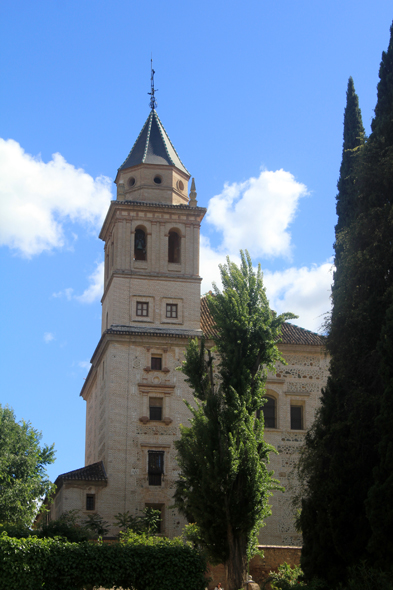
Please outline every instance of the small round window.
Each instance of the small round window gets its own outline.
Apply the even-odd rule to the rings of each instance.
[[[178,180],[177,183],[177,188],[181,191],[185,190],[184,189],[184,183],[180,180]]]
[[[162,183],[162,179],[161,177],[157,175],[157,176],[154,177],[154,181],[156,184],[160,184]]]
[[[128,185],[131,187],[135,185],[136,181],[134,177],[130,177],[128,181]]]

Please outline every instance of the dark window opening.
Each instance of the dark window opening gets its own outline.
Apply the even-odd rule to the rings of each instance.
[[[154,486],[161,486],[162,475],[164,471],[164,452],[152,451],[148,451],[148,473],[149,485]]]
[[[149,305],[147,302],[137,302],[136,307],[136,315],[139,316],[148,317],[148,313]]]
[[[162,369],[162,357],[156,356],[152,356],[151,359],[151,369],[153,370],[157,370],[161,371]]]
[[[95,494],[86,494],[86,510],[95,510]]]
[[[168,262],[173,263],[180,263],[181,245],[181,239],[179,235],[176,231],[170,231],[168,238]]]
[[[303,428],[303,410],[302,406],[299,406],[291,405],[291,429],[294,430],[302,430]]]
[[[150,420],[159,421],[163,420],[162,419],[162,408],[163,402],[162,398],[149,398],[149,416]]]
[[[155,176],[157,177],[154,177],[154,182],[157,184],[161,184],[162,180],[163,179],[159,176]]]
[[[276,401],[273,397],[267,396],[267,400],[263,407],[256,413],[259,418],[262,410],[264,417],[264,424],[266,428],[276,428]]]
[[[141,229],[137,229],[135,232],[134,251],[135,260],[146,260],[146,236],[145,232]]]
[[[166,318],[177,318],[178,316],[178,305],[176,304],[166,304]]]

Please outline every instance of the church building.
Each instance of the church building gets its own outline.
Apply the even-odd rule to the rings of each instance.
[[[194,401],[191,392],[182,373],[175,369],[181,365],[188,341],[205,333],[207,339],[215,334],[205,298],[201,298],[199,252],[200,228],[206,209],[198,206],[194,179],[188,192],[190,178],[156,112],[154,102],[152,109],[128,156],[118,170],[116,178],[117,198],[111,203],[99,237],[105,244],[105,276],[102,310],[101,336],[91,359],[91,368],[80,394],[86,402],[86,430],[85,467],[60,475],[56,481],[57,491],[50,509],[50,518],[57,518],[65,511],[79,509],[81,518],[96,512],[112,525],[109,535],[113,537],[119,530],[112,524],[117,513],[140,514],[146,506],[161,510],[160,533],[170,537],[180,534],[186,522],[172,507],[175,484],[179,474],[174,443],[180,437],[179,424],[187,425],[190,414],[183,400]],[[287,491],[276,492],[272,500],[273,513],[260,533],[260,543],[278,545],[299,545],[301,540],[294,527],[291,492],[296,486],[292,471],[307,428],[311,426],[329,370],[322,337],[291,324],[285,324],[280,349],[289,365],[278,364],[276,373],[269,375],[267,386],[267,402],[264,408],[266,438],[280,453],[271,457],[271,467]]]

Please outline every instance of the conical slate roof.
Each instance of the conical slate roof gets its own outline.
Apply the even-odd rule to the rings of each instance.
[[[151,110],[149,115],[134,145],[125,161],[119,169],[119,171],[125,169],[144,163],[146,164],[167,165],[174,166],[189,176],[189,173],[182,163],[161,122],[155,110]]]

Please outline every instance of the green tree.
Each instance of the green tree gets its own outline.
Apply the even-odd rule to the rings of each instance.
[[[270,309],[263,285],[261,269],[254,273],[249,255],[242,252],[240,269],[228,259],[226,265],[220,266],[223,289],[221,293],[215,285],[214,296],[208,296],[209,309],[216,327],[215,347],[216,357],[206,348],[204,339],[192,341],[188,346],[182,370],[195,394],[196,407],[188,406],[192,414],[191,427],[181,427],[181,439],[176,442],[180,474],[175,493],[175,504],[190,522],[196,522],[199,530],[199,542],[206,549],[210,562],[226,564],[228,590],[234,590],[243,586],[246,577],[248,560],[255,551],[258,532],[270,510],[268,500],[273,490],[280,488],[267,467],[269,452],[275,450],[264,441],[263,415],[256,417],[257,410],[263,406],[267,371],[274,370],[274,362],[283,360],[277,347],[283,322],[294,315],[289,313],[278,316]]]
[[[322,397],[322,407],[313,428],[306,438],[306,448],[300,464],[300,474],[308,489],[303,498],[300,522],[303,533],[302,567],[307,577],[320,576],[334,583],[345,577],[346,569],[364,560],[390,569],[391,559],[380,560],[376,542],[377,528],[380,534],[381,515],[377,515],[376,491],[383,481],[387,483],[386,466],[389,462],[389,439],[392,431],[383,430],[384,413],[388,411],[391,394],[391,384],[387,367],[388,336],[390,328],[389,310],[393,301],[393,204],[393,47],[391,38],[387,53],[383,53],[378,90],[378,100],[372,125],[372,133],[364,145],[355,146],[358,155],[353,159],[353,192],[349,201],[353,210],[346,218],[336,236],[339,252],[332,296],[333,306],[328,346],[332,356],[330,377]],[[387,515],[392,513],[392,497],[384,506]]]
[[[343,544],[348,549],[352,544],[351,536],[355,525],[349,521],[353,506],[351,460],[350,418],[348,412],[348,401],[350,397],[350,361],[354,356],[353,346],[354,328],[351,322],[352,294],[348,280],[348,236],[358,210],[358,189],[357,178],[358,164],[364,144],[364,132],[359,105],[352,78],[348,82],[346,107],[344,113],[344,136],[342,158],[338,183],[337,206],[338,221],[336,227],[334,283],[332,289],[333,308],[330,323],[327,347],[331,355],[330,376],[322,394],[321,407],[313,426],[306,436],[306,445],[299,463],[299,474],[302,484],[302,502],[299,523],[303,534],[302,567],[308,577],[324,576],[331,580],[341,579],[346,567],[346,554],[342,550]]]
[[[17,422],[13,410],[8,407],[0,407],[0,523],[6,523],[29,526],[38,512],[40,498],[51,493],[53,486],[47,477],[46,466],[54,462],[54,445],[40,447],[41,433],[36,430],[27,421]]]

